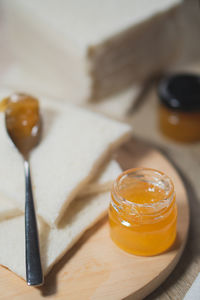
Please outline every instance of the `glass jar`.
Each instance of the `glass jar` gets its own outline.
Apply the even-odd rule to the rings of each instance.
[[[192,142],[200,141],[200,76],[189,74],[179,74],[170,76],[161,81],[158,91],[159,96],[160,100],[159,117],[159,126],[162,133],[166,136],[176,141],[185,143]]]
[[[139,168],[135,169],[131,169],[124,172],[114,181],[111,193],[111,200],[109,208],[109,214],[110,234],[112,239],[119,247],[127,252],[137,255],[148,256],[159,254],[168,249],[173,243],[176,237],[177,209],[175,199],[175,194],[173,182],[168,176],[161,172],[153,169],[143,168]]]

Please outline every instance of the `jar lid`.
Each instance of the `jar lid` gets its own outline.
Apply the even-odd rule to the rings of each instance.
[[[182,73],[184,74],[175,74],[167,77],[163,79],[160,83],[158,87],[158,94],[160,99],[163,104],[172,109],[183,111],[191,111],[200,110],[200,76],[193,74]]]

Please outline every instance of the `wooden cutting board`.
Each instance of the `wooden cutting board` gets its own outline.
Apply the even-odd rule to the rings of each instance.
[[[189,209],[187,195],[182,180],[170,162],[159,152],[153,148],[148,146],[141,142],[132,140],[121,148],[115,155],[115,157],[121,165],[123,169],[140,166],[154,168],[163,171],[174,180],[177,197],[178,213],[177,238],[175,244],[166,252],[160,255],[152,257],[141,257],[128,254],[124,252],[113,243],[109,237],[109,230],[107,217],[90,229],[84,235],[79,241],[63,258],[52,270],[46,278],[45,286],[39,288],[27,287],[25,282],[10,271],[0,266],[0,299],[24,299],[33,300],[47,298],[77,300],[96,299],[94,300],[142,299],[160,285],[172,271],[180,258],[186,242],[189,224]]]

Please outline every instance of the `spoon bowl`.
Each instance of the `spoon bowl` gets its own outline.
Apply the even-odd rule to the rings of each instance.
[[[38,100],[29,95],[23,94],[12,94],[8,99],[6,108],[5,113],[5,118],[6,128],[9,136],[16,147],[21,154],[26,157],[31,151],[35,147],[39,144],[41,137],[41,131],[42,133],[41,127],[42,123],[41,121],[41,117],[39,113],[39,105]]]

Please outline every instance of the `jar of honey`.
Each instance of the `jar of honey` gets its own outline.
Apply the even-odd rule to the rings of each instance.
[[[158,90],[158,94],[160,99],[159,118],[159,126],[162,133],[166,136],[178,142],[184,142],[186,143],[200,141],[200,76],[189,74],[179,74],[170,76],[161,81]]]
[[[135,255],[148,256],[155,255],[163,252],[169,248],[173,243],[176,237],[177,209],[175,198],[175,194],[173,182],[168,176],[161,172],[153,169],[143,168],[138,168],[134,169],[130,169],[124,172],[114,181],[111,193],[111,200],[109,208],[109,213],[110,235],[115,244],[125,251]]]

